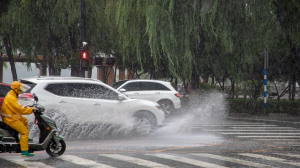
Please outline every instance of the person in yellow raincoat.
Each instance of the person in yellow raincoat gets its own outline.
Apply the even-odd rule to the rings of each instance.
[[[20,105],[18,100],[18,96],[22,93],[23,86],[22,88],[22,83],[15,81],[11,84],[11,91],[9,91],[5,98],[1,109],[1,113],[2,121],[20,133],[20,147],[22,152],[21,155],[24,156],[34,156],[34,154],[29,153],[28,148],[29,150],[28,140],[29,142],[29,137],[28,122],[27,118],[26,118],[21,115],[28,115],[34,112],[36,108],[32,107],[25,107]]]

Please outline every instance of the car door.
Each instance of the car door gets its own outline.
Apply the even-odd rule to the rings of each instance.
[[[81,95],[83,94],[82,89],[85,85],[82,83],[51,83],[46,86],[45,90],[46,90],[51,93],[54,94],[54,103],[52,99],[50,104],[49,102],[48,108],[53,109],[53,110],[63,112],[63,113],[68,115],[68,118],[72,118],[80,113],[85,108],[87,108],[83,106],[85,105],[79,106],[84,103],[82,103],[82,97]]]
[[[127,92],[123,92],[125,95],[131,98],[138,99],[140,99],[140,82],[134,81],[126,83],[123,87],[122,85],[122,88],[127,90],[125,91]]]
[[[6,85],[2,85],[4,84],[0,85],[0,109],[1,111],[1,107],[3,103],[3,100],[4,98],[11,89],[10,90],[10,86]]]
[[[154,82],[153,82],[143,81],[145,82],[141,82],[140,99],[143,99],[151,101],[156,102],[159,100],[160,100],[161,94],[161,90],[159,90],[158,84]]]
[[[120,120],[120,111],[126,113],[128,108],[125,103],[117,99],[118,94],[101,85],[93,84],[83,83],[77,82],[79,83],[64,83],[54,84],[48,85],[46,89],[51,91],[55,95],[56,106],[55,110],[57,110],[65,114],[71,123],[83,123],[86,121],[98,123],[108,123],[117,122],[116,118]]]
[[[94,118],[92,119],[96,122],[101,121],[102,123],[106,123],[110,124],[115,123],[119,124],[125,123],[123,122],[127,120],[126,118],[130,117],[129,114],[129,107],[130,109],[129,103],[126,102],[126,100],[122,101],[118,99],[118,94],[120,94],[116,92],[110,88],[100,84],[86,84],[86,88],[85,93],[87,93],[84,101],[87,101],[87,104],[89,104],[89,108],[92,112]]]

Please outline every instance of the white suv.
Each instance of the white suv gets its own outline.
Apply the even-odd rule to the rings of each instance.
[[[124,125],[132,123],[132,129],[139,134],[147,134],[153,131],[158,126],[162,126],[165,118],[164,112],[159,104],[145,100],[131,99],[108,85],[98,80],[88,78],[72,77],[44,77],[42,78],[28,78],[18,80],[22,83],[30,87],[27,91],[19,96],[20,103],[27,104],[32,101],[32,93],[34,93],[38,96],[40,104],[44,106],[47,111],[51,111],[57,113],[59,113],[67,118],[68,123],[79,123],[85,120],[89,121],[91,123],[118,124]]]
[[[169,115],[174,108],[177,109],[181,107],[180,95],[173,87],[170,82],[158,80],[135,79],[137,80],[124,80],[113,83],[111,86],[131,98],[148,100],[160,104],[164,110],[165,114]]]

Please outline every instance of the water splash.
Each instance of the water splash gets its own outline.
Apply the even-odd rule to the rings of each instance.
[[[166,139],[175,142],[176,140],[182,141],[187,140],[189,141],[193,139],[199,143],[199,139],[212,142],[212,139],[219,142],[220,138],[205,132],[196,135],[191,132],[191,127],[198,124],[203,125],[212,124],[222,122],[227,115],[225,99],[222,93],[214,92],[207,93],[201,92],[203,93],[197,93],[189,96],[189,102],[187,106],[183,106],[180,110],[175,111],[170,117],[166,119],[166,123],[164,127],[158,129],[149,136],[154,140],[157,139]],[[132,129],[133,124],[130,119],[124,118],[120,116],[110,116],[112,120],[121,120],[124,124],[120,125],[100,124],[96,122],[98,117],[103,117],[95,112],[93,116],[89,115],[84,118],[77,118],[76,113],[82,113],[82,111],[77,111],[71,107],[69,109],[65,109],[60,112],[50,110],[45,113],[47,115],[55,120],[58,127],[61,129],[60,134],[61,135],[68,139],[77,139],[116,138],[133,138]],[[37,125],[30,124],[30,137],[38,137],[39,131]]]

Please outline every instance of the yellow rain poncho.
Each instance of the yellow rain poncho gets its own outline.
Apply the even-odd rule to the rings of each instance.
[[[14,81],[11,86],[12,90],[8,93],[4,99],[4,101],[1,109],[1,113],[2,121],[20,133],[21,137],[20,139],[20,143],[21,151],[28,151],[28,141],[29,137],[28,122],[27,118],[26,118],[21,115],[28,115],[32,113],[33,113],[34,109],[33,107],[29,108],[30,107],[24,107],[19,104],[18,99],[17,97],[22,93],[21,90],[22,84],[16,81]]]

